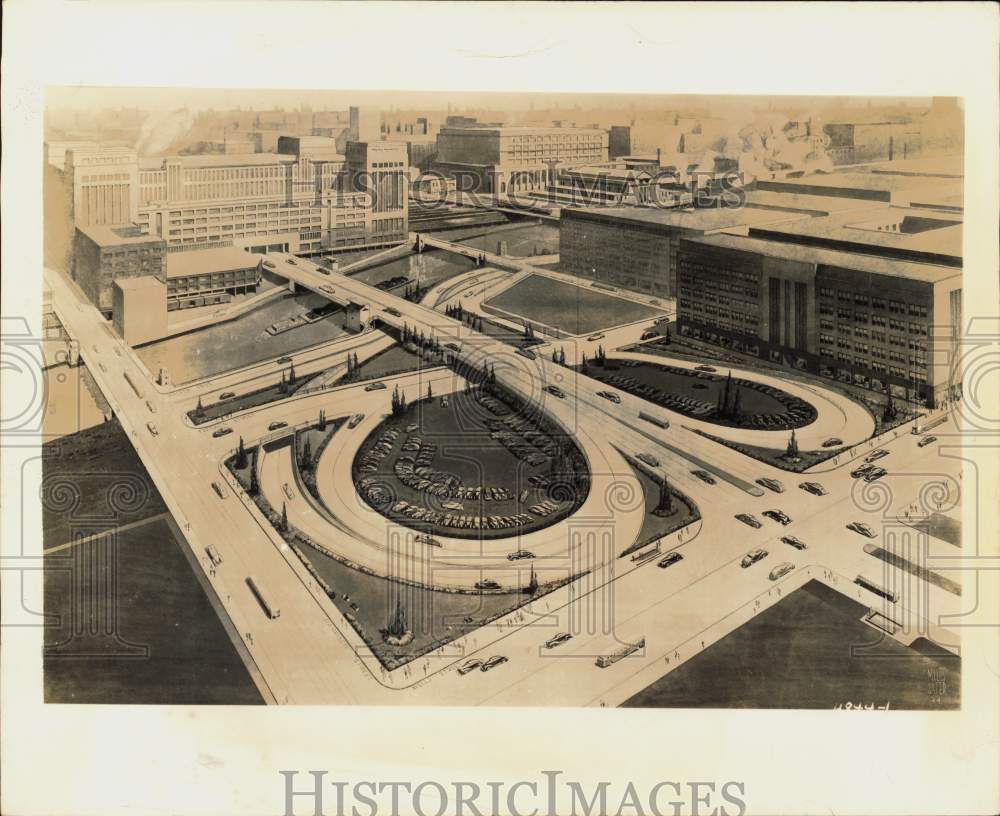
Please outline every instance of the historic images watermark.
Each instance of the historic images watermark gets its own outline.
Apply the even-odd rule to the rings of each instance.
[[[507,816],[592,816],[609,816],[627,813],[637,816],[675,816],[682,813],[706,816],[742,816],[747,812],[745,783],[741,781],[679,781],[663,780],[647,786],[628,781],[623,784],[606,781],[583,782],[562,777],[564,772],[556,770],[541,771],[538,778],[513,781],[426,781],[412,782],[361,780],[352,782],[329,778],[326,770],[298,771],[281,769],[284,816],[397,816],[414,813],[418,816]]]

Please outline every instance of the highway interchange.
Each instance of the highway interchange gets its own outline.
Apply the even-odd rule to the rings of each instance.
[[[820,410],[816,423],[797,432],[803,451],[834,435],[853,448],[850,458],[801,476],[770,467],[695,433],[696,422],[654,406],[671,424],[665,430],[638,418],[645,401],[623,393],[619,405],[598,396],[602,384],[549,361],[551,346],[529,359],[427,306],[410,302],[343,276],[326,276],[309,262],[273,253],[270,258],[294,284],[338,301],[370,304],[373,314],[392,328],[410,327],[459,346],[462,360],[477,368],[488,361],[505,387],[539,406],[575,438],[590,463],[595,483],[583,508],[566,520],[532,535],[529,548],[548,569],[573,571],[583,563],[589,574],[392,672],[386,671],[222,464],[242,436],[249,445],[271,434],[267,426],[280,420],[292,427],[314,421],[322,408],[328,418],[365,414],[357,428],[338,431],[317,468],[321,493],[338,521],[335,525],[300,494],[288,504],[289,521],[350,561],[385,575],[387,542],[411,535],[341,489],[356,447],[388,412],[392,385],[423,394],[430,381],[437,396],[464,388],[463,379],[445,367],[392,377],[386,390],[366,391],[363,384],[330,387],[235,414],[196,428],[185,415],[200,399],[211,403],[227,390],[244,391],[277,381],[285,365],[273,360],[175,388],[157,386],[139,360],[73,284],[58,272],[46,271],[54,307],[138,452],[215,592],[218,609],[241,635],[253,675],[267,701],[277,703],[560,705],[617,705],[813,578],[894,619],[903,644],[923,634],[948,647],[957,639],[935,622],[962,609],[960,596],[867,554],[868,539],[845,528],[853,520],[868,522],[882,547],[918,540],[914,530],[896,522],[931,482],[943,483],[945,494],[958,492],[959,461],[938,457],[936,445],[920,447],[906,427],[873,441],[871,418],[838,393],[749,371],[736,373],[800,393]],[[678,547],[684,558],[666,569],[617,556],[638,534],[643,508],[641,487],[625,460],[643,451],[652,456],[673,486],[696,502],[703,519],[660,543],[662,553]],[[510,588],[523,584],[523,572],[513,572],[505,555],[516,547],[502,539],[481,548],[477,541],[441,538],[442,548],[404,548],[416,575],[430,575],[435,585],[467,589],[486,576]],[[294,356],[297,371],[305,373],[342,365],[348,351],[359,351],[363,360],[387,346],[383,334],[369,331]],[[270,498],[295,475],[287,448],[261,458],[261,490]],[[871,484],[850,477],[852,467],[875,448],[887,449],[887,477]],[[712,426],[713,434],[783,448],[788,432],[739,431]],[[943,570],[959,552],[948,543],[924,536],[931,569]],[[644,648],[605,669],[596,667],[595,658],[643,638]],[[503,654],[509,661],[488,672],[458,673],[463,662]],[[637,340],[642,326],[633,326],[600,340],[609,350]],[[853,582],[859,574],[898,592],[892,603]],[[281,616],[269,618],[246,583],[251,575]],[[581,339],[557,342],[569,355],[592,354],[597,344]],[[760,515],[772,507],[792,518],[787,528]],[[745,569],[740,560],[758,546],[769,556]],[[821,483],[827,495],[817,497],[797,487],[804,480]],[[781,481],[784,493],[763,489],[755,482],[765,476]],[[551,650],[543,642],[564,630],[574,637]],[[809,545],[801,551],[780,541],[789,533]],[[783,561],[795,567],[776,581],[769,574]],[[762,525],[752,529],[734,516],[752,513]],[[211,487],[222,479],[231,486],[223,499]],[[697,468],[714,474],[710,485],[690,473]],[[211,544],[222,561],[214,566],[206,554]],[[562,399],[542,390],[558,384]],[[212,436],[223,423],[232,433]]]

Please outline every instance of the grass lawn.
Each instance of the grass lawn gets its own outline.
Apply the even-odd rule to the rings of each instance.
[[[418,355],[408,350],[401,345],[395,345],[367,360],[360,363],[357,373],[349,379],[346,374],[337,380],[337,384],[345,384],[349,382],[359,382],[377,379],[388,376],[434,367],[441,364],[423,361]]]
[[[814,466],[837,456],[844,452],[844,448],[821,449],[813,451],[799,451],[797,462],[784,459],[786,449],[775,449],[735,442],[695,429],[696,433],[757,460],[792,473],[802,473]]]
[[[56,618],[45,631],[44,690],[46,703],[183,705],[188,704],[258,704],[263,701],[191,567],[165,520],[155,520],[119,534],[113,543],[87,542],[45,557],[44,593],[45,613]],[[114,616],[116,637],[87,636],[85,627],[104,625],[105,614]]]
[[[199,425],[246,410],[290,397],[323,372],[318,371],[296,377],[294,385],[275,384],[238,395],[232,398],[205,405],[201,409],[195,408],[186,413],[195,425]]]
[[[640,320],[660,317],[663,313],[657,309],[594,290],[538,275],[531,275],[486,301],[487,304],[525,318],[554,327],[573,335],[585,334]]]
[[[886,705],[898,710],[954,710],[960,707],[960,659],[952,655],[927,656],[928,650],[907,647],[890,638],[880,639],[877,631],[860,621],[869,609],[812,580],[625,702],[624,707],[687,708],[772,708],[831,709],[842,703]],[[865,644],[877,644],[858,652],[856,648]]]
[[[640,481],[644,493],[645,513],[642,526],[636,540],[621,553],[621,557],[637,551],[656,540],[668,536],[672,533],[700,519],[700,513],[696,504],[685,495],[671,488],[671,493],[675,510],[672,514],[663,516],[654,513],[659,504],[660,494],[660,484],[638,468],[632,467],[633,472]],[[662,548],[664,552],[670,549],[669,542],[664,542]]]
[[[450,395],[447,407],[440,399],[420,400],[401,416],[390,416],[373,431],[360,446],[353,465],[353,480],[370,506],[394,521],[422,531],[453,537],[496,538],[537,531],[562,519],[583,502],[590,488],[584,457],[572,440],[540,416],[522,414],[497,401],[481,401],[475,391]],[[476,517],[530,515],[532,519],[513,527],[481,529],[446,526],[442,520],[447,513]],[[504,497],[478,498],[462,497],[453,490],[447,495],[435,495],[430,488],[448,483],[465,489],[490,488],[504,490]],[[419,521],[394,508],[399,500],[440,514],[441,521]],[[396,468],[397,462],[410,460],[417,467],[428,467],[430,471],[404,483]],[[524,446],[518,455],[497,439],[491,438],[491,433],[502,434]],[[556,508],[546,517],[532,513],[531,507],[550,500]],[[377,448],[387,432],[399,432],[380,457]],[[384,497],[381,501],[364,488],[364,481],[382,489]],[[422,446],[419,451],[403,451],[404,446],[418,438]],[[561,444],[566,451],[564,462],[560,463],[553,449]],[[537,476],[551,480],[548,485],[531,484],[530,479]],[[574,477],[577,473],[584,474],[578,483]],[[523,422],[523,428],[509,426]],[[418,478],[429,480],[421,485]]]
[[[44,549],[62,545],[75,537],[91,535],[166,512],[166,507],[146,470],[117,420],[112,420],[44,444],[42,448],[42,516]]]

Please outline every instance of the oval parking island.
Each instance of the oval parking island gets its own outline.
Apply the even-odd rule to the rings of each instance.
[[[529,534],[554,524],[577,510],[590,492],[590,475],[585,456],[572,439],[548,418],[520,411],[489,391],[477,389],[445,399],[424,399],[389,417],[376,427],[358,448],[351,472],[356,489],[368,505],[392,521],[425,533],[453,538],[494,539]]]

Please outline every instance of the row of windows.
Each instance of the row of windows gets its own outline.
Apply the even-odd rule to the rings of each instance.
[[[926,318],[929,313],[928,306],[921,304],[914,304],[896,300],[888,300],[847,290],[836,290],[831,287],[819,287],[819,294],[821,299],[835,299],[840,303],[852,303],[856,306],[870,306],[874,309],[881,310],[887,310],[891,313],[898,314],[907,314],[911,316]]]

